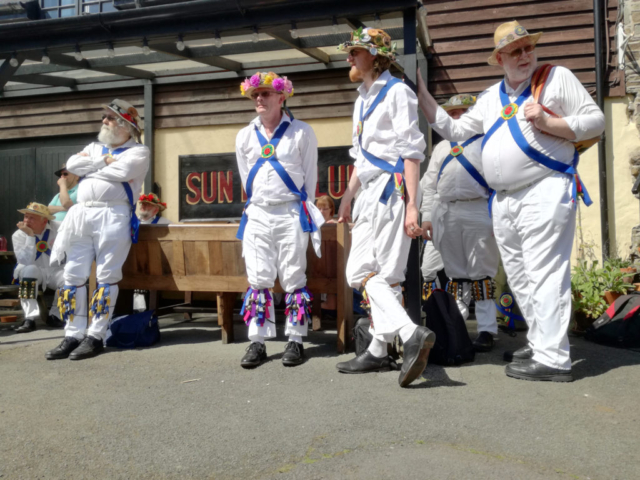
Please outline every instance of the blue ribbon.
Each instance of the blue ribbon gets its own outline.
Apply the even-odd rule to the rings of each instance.
[[[512,312],[507,311],[499,302],[496,302],[496,306],[499,312],[509,318],[509,321],[508,328],[513,329],[515,329],[515,321],[525,321],[524,317],[521,316]]]
[[[157,224],[161,217],[159,213],[150,224]]]
[[[36,235],[36,249],[37,251],[36,256],[36,260],[38,260],[42,254],[43,253],[45,253],[50,256],[51,254],[51,250],[49,247],[45,252],[41,252],[37,250],[37,246],[40,241]],[[42,238],[42,241],[46,242],[48,247],[48,240],[50,232],[50,229],[46,229],[44,234]]]

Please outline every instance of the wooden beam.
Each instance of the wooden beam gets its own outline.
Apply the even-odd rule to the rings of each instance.
[[[10,58],[5,58],[4,61],[0,67],[0,90],[2,90],[6,84],[21,65],[25,58],[19,53],[16,58],[18,61],[18,65],[15,67],[11,66],[10,62]]]
[[[198,55],[198,48],[187,47],[182,51],[178,50],[175,44],[171,43],[165,43],[163,44],[151,44],[150,48],[156,51],[172,55],[179,58],[186,59],[223,69],[233,71],[238,71],[242,70],[242,64],[238,62],[214,55],[206,55],[202,56]]]
[[[56,76],[35,74],[31,74],[29,75],[17,75],[13,77],[13,81],[32,84],[43,85],[66,87],[74,88],[77,84],[77,82],[74,78]]]
[[[423,54],[426,56],[428,48],[432,46],[432,42],[430,36],[427,23],[427,18],[419,14],[417,16],[418,25],[417,31],[417,35]]]
[[[327,64],[330,62],[330,58],[327,53],[317,48],[305,48],[301,46],[300,38],[294,39],[288,34],[281,31],[268,31],[267,34],[278,41],[311,57],[322,63]]]

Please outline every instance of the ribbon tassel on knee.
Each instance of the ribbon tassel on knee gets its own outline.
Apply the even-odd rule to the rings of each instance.
[[[293,293],[287,293],[285,298],[286,304],[285,315],[288,322],[292,325],[304,325],[305,320],[309,323],[311,318],[313,296],[306,286],[300,289],[296,289]]]
[[[270,315],[269,308],[272,304],[272,298],[268,289],[254,289],[249,287],[245,295],[242,308],[240,314],[243,318],[247,326],[248,326],[253,318],[256,318],[256,322],[259,327],[263,327],[266,319],[274,324],[274,320],[270,320]]]

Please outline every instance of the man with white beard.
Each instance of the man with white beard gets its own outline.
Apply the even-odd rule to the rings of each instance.
[[[137,215],[141,224],[157,224],[164,225],[171,224],[169,220],[161,215],[161,212],[167,208],[166,203],[160,201],[160,199],[154,192],[147,195],[141,195],[138,201],[138,208]]]
[[[91,143],[81,152],[69,158],[66,164],[67,171],[82,177],[78,189],[78,203],[71,207],[59,232],[52,254],[51,262],[61,262],[67,257],[64,273],[64,285],[60,290],[59,310],[66,323],[64,340],[58,347],[46,353],[46,358],[50,360],[66,358],[77,360],[92,357],[101,352],[113,307],[118,295],[118,283],[122,277],[122,267],[127,257],[131,243],[137,241],[138,220],[134,213],[135,207],[134,200],[140,192],[150,161],[150,153],[148,148],[136,142],[140,135],[139,117],[136,109],[126,101],[115,99],[108,105],[103,105],[102,127],[98,136],[98,142]],[[93,293],[89,312],[87,306],[87,292],[86,285],[94,258],[97,266],[97,288]]]

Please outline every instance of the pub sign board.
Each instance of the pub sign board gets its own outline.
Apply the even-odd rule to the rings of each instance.
[[[179,217],[181,222],[198,221],[239,220],[247,199],[241,181],[237,166],[235,153],[225,153],[221,154],[185,155],[179,157],[180,192]],[[316,198],[326,194],[333,198],[337,211],[348,184],[353,168],[353,160],[349,155],[349,147],[323,147],[318,149],[318,182],[316,190]],[[267,164],[261,168],[273,168]]]

